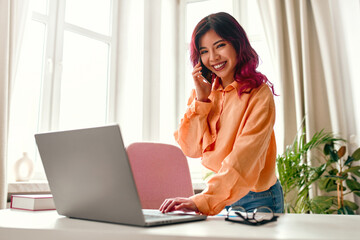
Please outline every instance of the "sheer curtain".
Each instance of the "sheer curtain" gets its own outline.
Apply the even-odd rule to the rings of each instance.
[[[355,111],[352,94],[351,78],[359,78],[356,74],[350,75],[355,64],[344,64],[350,61],[359,62],[358,54],[354,54],[358,60],[349,58],[347,52],[357,49],[354,41],[352,46],[346,45],[346,37],[351,38],[358,36],[359,30],[359,1],[355,0],[345,2],[338,0],[327,1],[313,0],[284,1],[279,0],[258,0],[267,39],[276,68],[282,87],[280,94],[283,103],[282,108],[284,112],[284,141],[286,145],[292,142],[304,119],[307,136],[311,137],[314,133],[323,129],[331,131],[348,140],[354,141],[357,131]],[[351,4],[356,7],[346,13],[354,16],[353,21],[349,21],[352,26],[346,29],[352,29],[351,32],[345,32],[341,23],[346,16],[339,13],[341,4]],[[312,194],[317,195],[316,188]]]
[[[18,59],[23,31],[27,16],[28,1],[18,0],[0,0],[0,77],[0,209],[5,208],[7,199],[6,165],[7,153],[7,143],[9,120],[9,116],[11,96],[11,91],[15,77]]]

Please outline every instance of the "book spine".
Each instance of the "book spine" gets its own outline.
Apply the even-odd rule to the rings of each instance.
[[[10,206],[11,210],[13,208],[12,203],[13,205],[13,194],[11,197]]]

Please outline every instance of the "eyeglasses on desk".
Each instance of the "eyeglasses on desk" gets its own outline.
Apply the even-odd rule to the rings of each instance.
[[[227,214],[225,220],[226,221],[256,226],[261,225],[272,222],[277,221],[278,216],[275,216],[274,213],[271,208],[270,208],[266,206],[262,206],[248,211],[244,208],[241,206],[235,206],[227,209]]]

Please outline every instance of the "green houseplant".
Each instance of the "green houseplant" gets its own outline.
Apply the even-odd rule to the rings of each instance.
[[[329,213],[348,214],[352,214],[360,207],[354,202],[344,199],[345,195],[353,193],[360,197],[360,184],[355,176],[360,177],[360,166],[353,166],[353,163],[360,160],[360,147],[350,155],[346,156],[346,146],[341,146],[337,151],[335,147],[336,145],[334,141],[331,141],[324,145],[324,152],[327,162],[325,175],[319,179],[319,188],[324,191],[330,193],[336,192],[337,193],[330,196],[317,196],[312,201],[312,211],[316,213]]]
[[[345,140],[334,136],[334,134],[321,131],[316,133],[306,142],[304,128],[296,137],[292,145],[287,146],[283,154],[277,156],[277,167],[279,178],[284,190],[285,208],[285,212],[292,213],[328,213],[353,214],[358,207],[355,203],[344,199],[343,196],[352,192],[360,197],[360,184],[353,175],[360,176],[360,167],[351,165],[360,159],[360,149],[357,149],[350,157],[350,154],[346,160],[344,159],[346,150],[345,146],[340,147],[338,151],[334,148],[338,145],[345,142]],[[318,185],[320,189],[325,191],[330,196],[317,196],[313,198],[310,197],[310,190],[313,185]],[[318,166],[310,166],[309,161],[318,163]],[[346,188],[344,184],[345,182],[349,189],[345,194]],[[335,190],[337,194],[334,194]]]
[[[283,154],[277,156],[277,167],[279,178],[283,188],[285,204],[285,212],[290,213],[308,213],[311,209],[311,201],[309,195],[311,185],[318,180],[325,171],[327,166],[325,162],[316,167],[314,167],[308,164],[309,160],[309,153],[319,149],[320,146],[332,141],[337,141],[342,140],[334,137],[333,134],[322,131],[315,133],[307,143],[305,131],[303,128],[297,135],[291,145],[287,146]]]

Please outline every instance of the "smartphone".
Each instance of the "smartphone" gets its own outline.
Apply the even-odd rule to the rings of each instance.
[[[199,60],[201,64],[202,68],[201,73],[202,71],[202,75],[211,85],[212,81],[212,77],[211,73],[213,73],[206,67],[205,66],[202,62],[201,58],[200,56]]]

